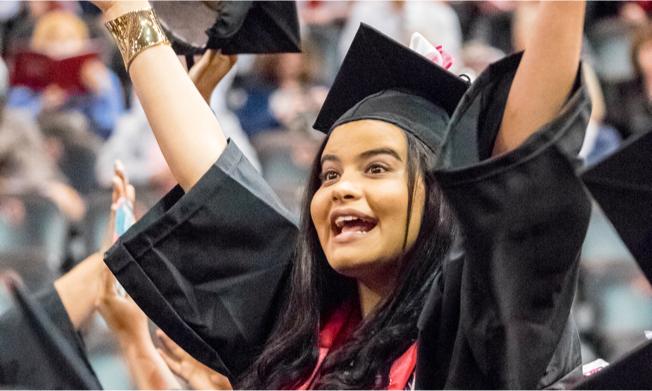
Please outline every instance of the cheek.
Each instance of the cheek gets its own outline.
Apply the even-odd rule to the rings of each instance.
[[[310,209],[311,219],[319,238],[322,243],[325,238],[324,235],[329,231],[330,227],[328,220],[329,205],[328,198],[324,191],[318,190],[313,196],[311,200]]]
[[[370,206],[374,213],[379,219],[386,240],[391,240],[392,244],[402,246],[405,231],[405,227],[407,216],[408,193],[404,181],[400,180],[389,181],[369,189],[367,195]]]

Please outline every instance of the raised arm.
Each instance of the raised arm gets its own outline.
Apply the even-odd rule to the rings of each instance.
[[[510,90],[501,126],[494,147],[493,154],[497,155],[511,150],[517,147],[535,131],[556,116],[570,93],[578,70],[584,20],[585,1],[541,1],[538,5],[538,13],[531,28],[530,36],[526,38],[525,51]]]
[[[226,139],[215,116],[193,84],[173,50],[168,45],[158,45],[144,50],[134,59],[129,68],[129,73],[137,94],[165,158],[174,176],[185,191],[189,190],[220,156],[226,145]],[[103,12],[106,20],[112,20],[131,11],[151,8],[148,1],[94,1]]]

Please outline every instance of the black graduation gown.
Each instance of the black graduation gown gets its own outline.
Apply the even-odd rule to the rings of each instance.
[[[0,387],[39,389],[75,389],[86,388],[101,389],[100,384],[86,357],[82,340],[75,330],[54,287],[50,286],[48,290],[41,292],[30,305],[29,311],[40,319],[30,318],[18,303],[0,315]]]
[[[488,160],[502,117],[508,93],[520,55],[514,55],[492,65],[476,81],[463,98],[452,118],[437,176],[441,188],[458,219],[462,234],[444,264],[443,271],[432,289],[419,323],[420,330],[416,387],[429,389],[450,388],[513,388],[528,389],[547,387],[580,364],[579,339],[570,315],[576,284],[579,255],[590,217],[590,200],[575,171],[581,166],[577,157],[590,114],[590,101],[579,76],[572,94],[560,114],[516,149],[503,155]]]
[[[444,191],[459,220],[464,241],[453,249],[431,293],[421,319],[417,375],[417,387],[487,388],[498,387],[530,388],[547,385],[579,364],[579,348],[569,317],[577,269],[577,257],[588,222],[590,204],[574,172],[572,153],[578,151],[590,107],[584,89],[578,86],[562,114],[517,149],[499,158],[483,161],[489,156],[519,55],[495,63],[468,91],[453,117],[439,177]],[[171,191],[106,254],[105,262],[147,315],[190,354],[231,378],[237,377],[251,362],[270,331],[281,304],[279,299],[286,283],[297,231],[295,223],[263,180],[231,141],[220,158],[186,195],[179,187]]]

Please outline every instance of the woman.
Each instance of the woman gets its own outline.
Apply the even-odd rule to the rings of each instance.
[[[171,192],[108,252],[105,261],[133,298],[166,333],[199,361],[227,375],[235,387],[274,388],[405,388],[413,377],[417,387],[491,388],[496,387],[532,388],[551,384],[579,363],[568,318],[573,295],[577,255],[587,224],[589,204],[573,171],[572,156],[579,147],[589,105],[581,88],[573,88],[578,68],[584,3],[543,2],[527,52],[496,64],[465,93],[456,78],[370,29],[362,28],[331,90],[315,127],[329,133],[313,167],[299,231],[254,170],[222,135],[217,122],[185,76],[173,53],[159,34],[147,3],[99,2],[125,56],[125,62],[163,152],[180,186]],[[129,53],[134,37],[123,26],[148,26],[149,42],[137,41],[145,50]],[[454,211],[461,234],[456,236],[445,198]],[[421,73],[404,66],[407,58]],[[131,347],[137,350],[142,341],[132,340]]]
[[[35,116],[46,114],[77,112],[82,113],[92,132],[101,138],[106,139],[110,136],[118,117],[123,111],[123,92],[118,77],[97,58],[86,59],[80,69],[79,82],[85,91],[80,91],[54,83],[49,84],[42,90],[33,89],[28,86],[19,85],[11,89],[8,98],[8,106],[24,108]],[[37,19],[28,49],[54,59],[63,59],[86,55],[94,51],[88,27],[82,19],[69,10],[55,10],[44,13]]]

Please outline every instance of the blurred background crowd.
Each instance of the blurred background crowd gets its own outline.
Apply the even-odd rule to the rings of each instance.
[[[1,1],[0,6],[0,180],[0,268],[17,270],[30,290],[39,290],[99,247],[109,210],[111,177],[115,160],[122,161],[138,193],[137,214],[142,214],[175,184],[129,83],[119,53],[105,31],[98,11],[87,2],[65,1]],[[303,54],[240,56],[235,68],[211,95],[210,103],[224,129],[262,173],[287,207],[297,212],[307,171],[320,143],[320,133],[310,129],[339,64],[360,22],[365,22],[406,44],[412,32],[418,31],[433,43],[442,45],[456,59],[451,71],[473,79],[490,63],[523,48],[536,4],[516,1],[309,1],[298,2]],[[588,2],[582,70],[593,100],[593,111],[581,155],[588,166],[611,154],[625,139],[652,128],[652,1],[626,1],[622,2]],[[602,212],[595,206],[582,257],[579,291],[575,304],[575,317],[582,334],[584,362],[600,357],[611,361],[646,338],[644,331],[652,328],[652,290]],[[92,362],[105,388],[131,388],[115,347],[98,318],[83,329]],[[19,53],[40,53],[78,70],[80,85],[64,85],[54,76],[41,85],[18,84],[25,61]]]

